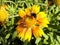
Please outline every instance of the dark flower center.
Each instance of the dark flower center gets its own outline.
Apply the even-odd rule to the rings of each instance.
[[[36,19],[36,14],[35,13],[31,13],[31,16],[34,16]]]

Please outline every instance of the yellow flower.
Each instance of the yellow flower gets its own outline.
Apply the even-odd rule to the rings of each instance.
[[[7,20],[9,15],[7,11],[3,8],[1,8],[0,11],[0,22],[3,22]]]
[[[40,6],[36,5],[34,5],[30,8],[26,8],[25,10],[19,10],[19,15],[22,19],[19,20],[17,24],[17,28],[16,29],[18,33],[18,37],[22,39],[20,40],[26,40],[30,41],[32,37],[33,34],[35,38],[38,38],[43,36],[44,34],[44,33],[41,27],[48,27],[47,23],[48,24],[49,24],[48,17],[47,19],[47,14],[44,13],[46,12],[40,12]],[[22,26],[21,27],[21,25],[22,25]]]
[[[40,6],[36,5],[33,5],[31,11],[32,9],[32,13],[36,13],[37,14],[40,10]]]

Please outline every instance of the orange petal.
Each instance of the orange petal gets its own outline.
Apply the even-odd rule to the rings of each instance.
[[[42,29],[40,28],[38,27],[40,26],[35,26],[37,27],[34,27],[32,31],[33,31],[33,35],[35,36],[35,38],[43,37],[41,36],[44,35],[44,33]]]
[[[39,30],[38,26],[36,27],[34,27],[32,31],[33,31],[33,36],[34,34],[35,38],[38,38],[39,37],[39,33],[38,30]]]
[[[24,21],[25,20],[21,19],[17,22],[17,25],[21,25],[19,24],[24,23]]]
[[[22,30],[21,31],[18,35],[19,39],[20,37],[22,41],[23,39],[24,41],[24,37],[26,32],[26,28],[25,28]]]
[[[19,33],[23,30],[25,29],[21,26],[17,26],[16,29],[17,32]]]

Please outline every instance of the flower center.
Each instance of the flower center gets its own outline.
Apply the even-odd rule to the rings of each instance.
[[[36,19],[36,14],[35,13],[31,13],[31,16],[34,16]]]

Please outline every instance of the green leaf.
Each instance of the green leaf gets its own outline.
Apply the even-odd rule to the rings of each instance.
[[[60,36],[57,36],[57,40],[59,41],[60,44]]]
[[[43,43],[46,44],[48,44],[47,39],[48,41],[48,36],[45,34],[43,35],[45,39],[44,39]]]
[[[10,33],[8,33],[5,38],[6,39],[8,39],[10,37]]]
[[[43,35],[46,40],[48,40],[48,38],[47,34],[45,34]]]
[[[12,39],[15,39],[17,36],[17,32],[15,30],[12,36]]]
[[[41,40],[41,38],[37,38],[35,42],[35,44],[38,44]]]

